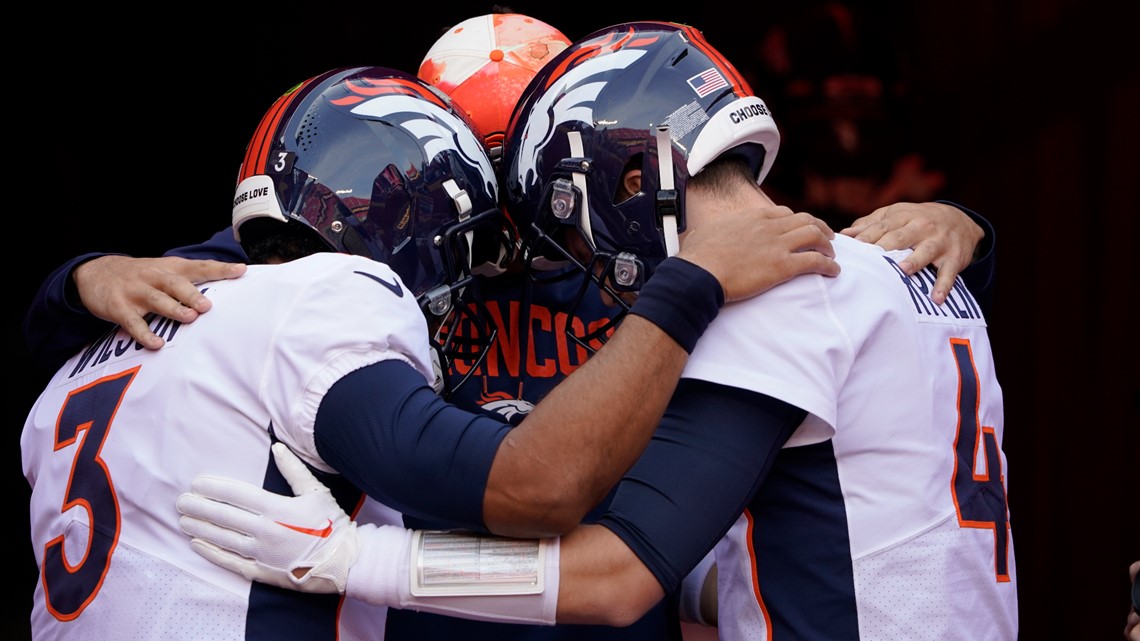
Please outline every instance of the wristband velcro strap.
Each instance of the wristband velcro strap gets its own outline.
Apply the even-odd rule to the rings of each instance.
[[[472,566],[471,561],[481,557],[479,539],[457,533],[458,553],[448,560],[447,546],[428,555],[435,558],[424,563],[423,533],[391,525],[358,524],[359,553],[348,574],[345,596],[377,606],[384,606],[476,620],[535,625],[555,625],[560,579],[560,539],[541,540],[535,547],[541,553],[524,555],[529,570],[543,578],[537,586],[523,586],[518,583],[494,585],[495,579],[502,579],[509,570],[504,559],[486,555]],[[430,590],[431,594],[417,595],[417,583],[422,587],[425,577],[434,582],[451,582],[451,588]],[[484,576],[480,571],[486,567],[481,561],[488,561],[496,570]],[[498,537],[481,537],[487,540],[507,541]],[[536,542],[519,540],[523,545]],[[532,561],[542,564],[534,568]]]
[[[637,300],[629,312],[648,320],[664,331],[690,354],[697,341],[717,314],[724,303],[724,292],[718,280],[705,269],[678,257],[665,259],[657,268],[652,276],[641,289]]]

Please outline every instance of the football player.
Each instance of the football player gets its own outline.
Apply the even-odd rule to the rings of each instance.
[[[498,204],[498,183],[482,143],[446,95],[410,74],[374,67],[331,70],[298,84],[270,107],[249,144],[233,202],[233,232],[254,263],[242,278],[206,284],[215,309],[192,326],[156,317],[150,328],[166,340],[161,350],[144,350],[119,328],[74,355],[57,373],[28,414],[21,440],[23,468],[31,487],[31,536],[41,574],[35,590],[32,626],[37,636],[57,638],[250,638],[339,639],[380,636],[383,620],[375,610],[339,609],[338,599],[280,591],[230,574],[189,552],[172,508],[176,495],[203,471],[288,491],[269,456],[272,443],[281,443],[338,484],[340,504],[352,510],[366,493],[403,514],[443,520],[458,527],[531,535],[568,530],[605,495],[648,441],[694,342],[725,300],[752,295],[799,273],[837,274],[825,224],[783,208],[740,210],[731,226],[703,231],[670,262],[671,274],[633,310],[639,317],[616,333],[606,354],[582,366],[515,428],[486,414],[465,412],[442,400],[449,360],[454,354],[478,363],[490,333],[473,275],[509,258],[515,240]],[[297,535],[314,541],[336,530],[316,511],[301,509],[288,524]],[[382,452],[402,462],[398,468],[378,465]],[[748,274],[735,275],[735,261],[749,265]]]
[[[452,386],[450,400],[463,408],[483,410],[516,424],[565,377],[581,366],[612,332],[615,309],[604,305],[592,281],[583,284],[566,276],[575,270],[564,270],[536,285],[519,260],[497,263],[478,274],[483,307],[493,326],[491,346],[481,361],[461,357],[451,360],[451,377],[466,384]],[[95,334],[104,323],[91,314],[119,322],[143,346],[156,349],[164,342],[144,322],[149,311],[190,323],[211,304],[194,283],[204,279],[239,276],[242,268],[229,262],[247,260],[227,228],[204,244],[173,250],[163,259],[86,254],[59,268],[46,282],[25,321],[31,351],[53,366]],[[507,83],[500,72],[519,50],[536,51],[520,44],[521,35],[491,40],[502,25],[522,24],[518,31],[541,41],[544,60],[561,51],[567,39],[549,25],[520,14],[489,14],[464,21],[445,32],[429,50],[420,68],[420,76],[457,95],[462,90],[483,97],[483,108],[468,112],[481,132],[502,131],[518,95],[505,93],[500,85],[508,84],[520,93],[523,87],[516,70]],[[899,203],[869,216],[858,228],[860,236],[888,247],[916,246],[906,270],[916,270],[932,260],[941,267],[934,298],[976,254],[987,257],[966,271],[968,276],[988,283],[992,257],[992,238],[960,208],[944,203]],[[399,612],[389,623],[415,636],[424,635],[429,626],[442,636],[461,635],[470,638],[476,627],[486,629],[487,636],[501,639],[526,633],[517,627],[479,626],[413,612]],[[667,634],[668,619],[660,611],[625,630],[589,630],[599,638],[650,638]],[[498,61],[470,74],[471,66],[441,64],[461,52],[477,63],[479,47],[501,44],[501,56],[485,51],[485,59]],[[407,515],[407,524],[419,527],[439,526],[437,522]],[[603,500],[587,518],[596,519],[606,507]],[[535,73],[541,60],[530,60],[522,67]],[[499,137],[486,134],[492,152]],[[478,88],[480,83],[493,83],[496,90]],[[188,258],[212,258],[222,262],[184,260]]]
[[[197,548],[223,566],[274,585],[331,590],[333,583],[310,578],[313,558],[340,569],[346,595],[376,603],[494,618],[628,625],[675,588],[715,545],[720,639],[799,638],[1016,639],[1017,633],[1016,573],[1006,493],[1003,406],[982,310],[969,289],[957,281],[943,305],[930,299],[936,276],[929,268],[911,276],[898,266],[908,255],[837,235],[833,242],[843,271],[837,278],[794,278],[759,297],[725,307],[695,349],[659,429],[598,522],[541,546],[504,552],[496,539],[477,540],[461,533],[353,527],[325,500],[327,518],[338,519],[344,540],[296,551],[288,561],[265,552],[265,543],[280,540],[273,512],[255,486],[231,485],[221,501],[195,492],[179,500]],[[544,70],[514,116],[504,155],[508,206],[524,232],[527,263],[538,269],[557,259],[572,264],[621,304],[645,294],[685,236],[737,207],[771,205],[757,185],[771,166],[780,137],[765,105],[699,32],[685,25],[645,22],[616,25],[580,40]],[[481,563],[509,564],[491,551],[545,571],[542,589],[507,588],[503,597],[480,596],[481,579],[443,581]],[[278,451],[301,498],[318,496],[306,470]],[[443,555],[459,546],[487,554]]]

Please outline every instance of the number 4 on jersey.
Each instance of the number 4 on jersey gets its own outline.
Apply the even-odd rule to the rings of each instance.
[[[1007,499],[1001,467],[1001,459],[994,429],[980,425],[978,414],[979,402],[979,381],[969,341],[964,339],[950,339],[951,345],[959,374],[958,415],[958,427],[955,443],[957,457],[951,487],[960,527],[993,530],[995,545],[995,575],[998,582],[1009,582],[1008,560],[1009,540]],[[979,474],[979,456],[985,458]]]

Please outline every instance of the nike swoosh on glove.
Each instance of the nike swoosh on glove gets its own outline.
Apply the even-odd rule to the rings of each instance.
[[[356,525],[336,502],[331,493],[283,443],[274,443],[272,450],[278,467],[296,496],[283,496],[242,481],[203,475],[193,481],[190,492],[180,495],[177,501],[181,530],[191,537],[191,549],[208,560],[251,580],[310,593],[344,593],[349,569],[358,555],[359,546]]]

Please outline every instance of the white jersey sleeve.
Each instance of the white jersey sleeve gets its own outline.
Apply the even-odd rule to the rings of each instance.
[[[301,279],[290,273],[282,273],[281,278],[292,283],[293,301],[282,317],[273,319],[268,327],[275,348],[268,352],[260,378],[259,394],[272,419],[276,435],[307,463],[326,472],[335,471],[319,458],[313,440],[313,427],[320,402],[332,384],[351,371],[383,360],[398,359],[407,362],[423,375],[428,385],[434,381],[426,321],[413,295],[388,266],[365,258],[340,254],[320,254],[306,258],[298,267],[306,278]]]
[[[836,398],[854,359],[856,349],[848,330],[833,313],[833,297],[849,288],[841,275],[831,280],[817,275],[799,276],[757,297],[725,305],[697,344],[682,374],[682,378],[698,379],[766,394],[807,411],[810,415],[788,442],[787,447],[823,441],[833,436],[836,419]]]

